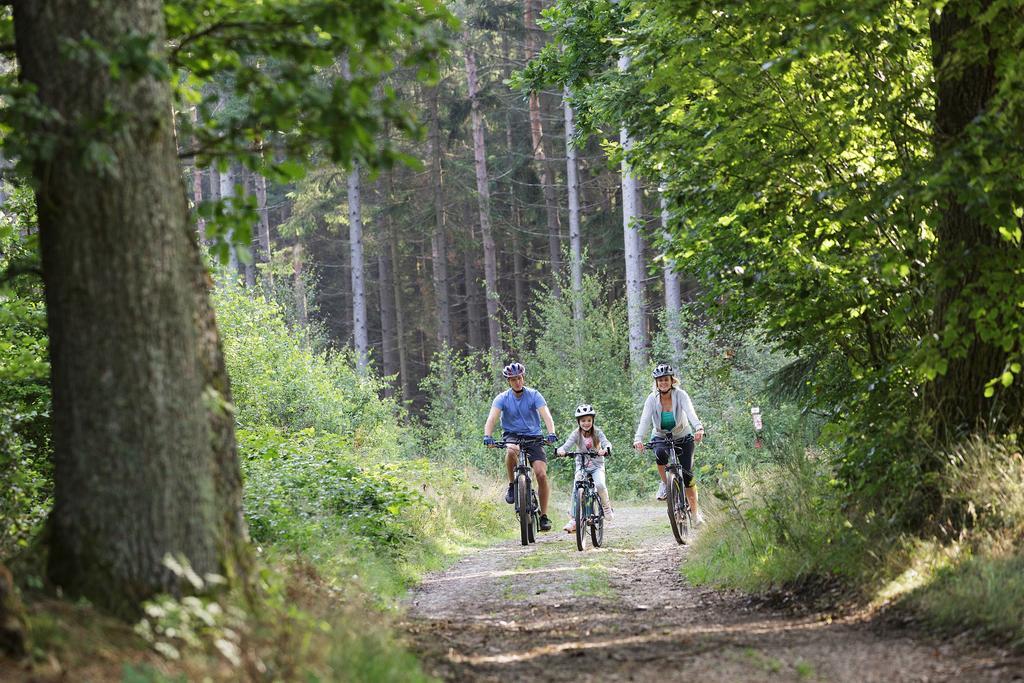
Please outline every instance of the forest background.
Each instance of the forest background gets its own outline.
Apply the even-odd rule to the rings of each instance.
[[[823,3],[578,2],[543,5],[527,0],[441,7],[385,2],[325,20],[328,4],[161,4],[171,49],[154,69],[128,44],[102,54],[101,68],[173,84],[175,142],[196,243],[203,244],[228,376],[246,525],[264,557],[259,599],[188,584],[188,561],[175,560],[160,589],[107,599],[85,586],[70,591],[133,620],[161,658],[137,660],[149,673],[228,662],[295,675],[308,671],[407,676],[414,660],[380,660],[388,628],[357,633],[321,600],[326,593],[352,609],[385,603],[447,555],[506,532],[496,484],[501,466],[478,442],[502,363],[520,359],[549,402],[561,435],[577,402],[591,402],[617,450],[609,475],[616,500],[653,492],[652,464],[628,449],[653,360],[674,362],[710,433],[700,452],[701,481],[721,504],[687,569],[690,579],[758,589],[837,582],[860,603],[900,598],[940,626],[968,623],[992,637],[1022,643],[1024,468],[1020,453],[1022,307],[1021,48],[1020,3],[863,3],[854,11]],[[40,168],[48,165],[45,108],[26,86],[23,38],[18,58],[7,63],[3,210],[0,439],[4,469],[0,554],[28,595],[29,654],[85,661],[66,634],[87,617],[68,618],[43,597],[62,584],[44,524],[60,494],[60,439],[55,439],[46,298],[71,276],[40,257]],[[101,173],[120,158],[116,139],[75,121],[80,168]],[[316,657],[274,649],[274,638],[347,633]],[[757,405],[766,417],[762,448],[755,449],[749,410]],[[287,607],[299,584],[305,597],[298,612]],[[161,186],[172,197],[183,190],[174,178]],[[83,505],[104,505],[75,490]],[[82,55],[101,49],[81,39]]]

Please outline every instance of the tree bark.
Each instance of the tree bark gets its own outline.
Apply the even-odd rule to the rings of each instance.
[[[560,296],[561,257],[560,234],[560,223],[554,179],[555,175],[553,167],[549,161],[545,152],[539,93],[531,91],[528,102],[533,157],[540,172],[548,233],[549,255],[552,272],[552,287],[556,296]],[[525,0],[524,15],[526,57],[529,61],[536,56],[539,49],[538,29],[536,23],[539,4],[539,0]]]
[[[479,104],[476,63],[468,32],[464,32],[465,59],[471,111],[472,131],[480,224],[484,253],[485,287],[490,349],[493,356],[500,356],[501,350],[495,244],[491,228],[489,180],[486,161],[483,122]]]
[[[167,112],[172,104],[169,83],[151,70],[113,78],[105,61],[87,47],[85,53],[67,48],[87,37],[110,55],[124,49],[124,39],[152,35],[151,53],[164,60],[163,3],[152,0],[99,4],[82,0],[33,0],[14,3],[16,49],[23,79],[35,86],[39,102],[57,115],[42,119],[32,134],[54,144],[51,154],[34,161],[49,331],[53,399],[54,505],[49,524],[48,574],[70,596],[84,596],[101,608],[129,618],[138,617],[141,603],[159,593],[179,593],[188,588],[163,562],[166,555],[182,556],[200,576],[217,574],[231,578],[245,576],[251,561],[247,547],[228,381],[208,290],[210,281],[200,258]],[[84,158],[83,134],[107,146],[111,159],[100,167]],[[109,110],[119,114],[118,122],[83,133],[82,122],[102,121]]]
[[[638,223],[640,216],[640,201],[638,183],[632,172],[627,159],[624,156],[621,166],[622,199],[627,302],[627,313],[629,332],[630,365],[637,368],[647,364],[645,327],[644,274],[642,259],[642,249]],[[626,127],[621,127],[620,132],[620,143],[626,155],[632,148],[633,142]],[[629,56],[620,56],[618,64],[619,70],[624,71],[629,68],[630,60]]]
[[[563,104],[565,124],[569,218],[571,287],[573,300],[573,319],[578,323],[583,320],[582,252],[582,245],[580,229],[579,190],[577,151],[573,143],[575,132],[574,113],[570,103],[569,90],[566,85],[563,94]],[[578,324],[575,329],[582,330]]]
[[[368,346],[367,313],[364,280],[362,221],[359,164],[355,163],[348,177],[349,233],[353,312],[352,316],[354,345],[358,372],[362,375],[366,373],[368,362]]]
[[[1024,419],[1024,391],[1019,374],[1012,386],[998,389],[996,399],[985,399],[985,384],[1004,373],[1007,354],[996,344],[983,339],[971,315],[970,297],[990,268],[1007,261],[1007,251],[1016,249],[983,220],[984,205],[966,203],[957,187],[948,187],[941,202],[935,259],[937,292],[934,318],[936,338],[943,339],[949,330],[954,330],[960,349],[945,349],[948,366],[935,380],[929,408],[944,417],[936,423],[939,438],[952,438],[967,432],[1010,430],[1019,427]],[[977,163],[962,148],[967,129],[988,107],[997,89],[996,65],[1001,56],[993,44],[979,50],[978,44],[990,41],[989,30],[977,23],[977,17],[993,4],[988,0],[976,4],[955,0],[931,15],[932,60],[935,71],[935,151],[937,160],[961,157],[960,163]]]
[[[451,343],[451,327],[447,265],[447,241],[444,217],[444,206],[441,149],[438,107],[439,87],[434,87],[431,94],[430,117],[431,181],[434,207],[434,229],[432,234],[431,249],[433,284],[437,313],[437,324],[436,335],[439,347]]]

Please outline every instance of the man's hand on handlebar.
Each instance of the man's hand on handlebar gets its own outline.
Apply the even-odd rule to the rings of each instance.
[[[483,438],[483,444],[489,448],[495,448],[495,441],[492,436],[486,435]]]
[[[555,433],[549,433],[546,439],[549,444],[553,444],[557,441],[557,437]]]

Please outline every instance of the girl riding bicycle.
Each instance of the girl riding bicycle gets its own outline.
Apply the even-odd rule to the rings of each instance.
[[[600,429],[594,426],[596,412],[590,404],[581,404],[574,410],[578,428],[572,431],[563,445],[556,450],[556,455],[563,455],[567,452],[595,452],[595,455],[584,463],[584,471],[591,474],[603,508],[605,521],[611,521],[613,514],[609,499],[605,476],[605,455],[610,455],[611,444]],[[569,511],[570,521],[563,529],[568,533],[574,533],[576,528],[575,515],[576,496],[572,496],[572,505]]]
[[[671,365],[659,364],[652,373],[655,381],[654,391],[647,397],[634,438],[634,447],[638,452],[643,450],[643,438],[645,431],[652,434],[661,482],[657,496],[660,501],[667,496],[665,467],[668,463],[672,441],[680,440],[692,433],[694,437],[693,441],[687,441],[681,444],[679,462],[684,469],[683,478],[686,496],[697,525],[703,523],[703,517],[698,508],[698,498],[692,475],[695,443],[700,443],[705,431],[695,412],[689,395],[679,387],[679,382]]]

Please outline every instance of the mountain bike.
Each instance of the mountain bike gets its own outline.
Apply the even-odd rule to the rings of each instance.
[[[573,491],[573,506],[574,510],[576,546],[579,551],[585,551],[588,535],[595,548],[601,547],[603,541],[604,519],[604,510],[596,489],[592,474],[584,469],[586,458],[593,457],[595,453],[583,452],[568,452],[563,455],[554,457],[575,457],[575,483]]]
[[[693,473],[682,467],[679,461],[677,453],[683,445],[694,440],[693,434],[689,434],[682,438],[668,441],[671,446],[668,463],[665,467],[667,494],[667,509],[673,534],[679,544],[686,544],[694,527],[691,508],[684,492],[684,485],[683,474],[692,477]],[[654,450],[657,444],[653,442],[644,443],[645,449]]]
[[[515,500],[515,512],[519,521],[522,545],[536,542],[536,534],[540,524],[540,507],[536,492],[532,484],[532,469],[528,461],[526,450],[522,446],[537,443],[544,445],[545,441],[542,436],[527,439],[495,441],[494,446],[498,448],[505,448],[513,445],[518,447],[518,461],[513,477]]]

